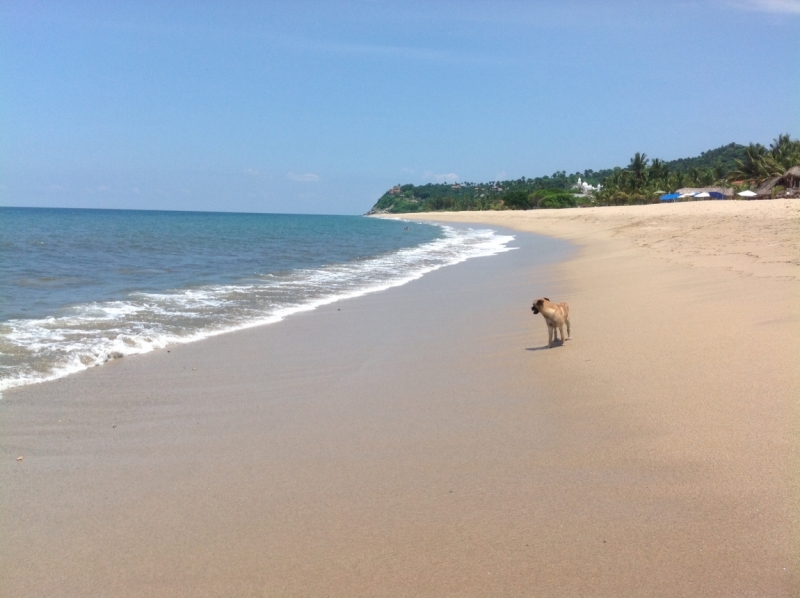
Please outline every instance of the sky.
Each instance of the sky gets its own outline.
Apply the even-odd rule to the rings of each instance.
[[[627,165],[635,151],[668,160],[695,155],[730,142],[768,144],[781,132],[800,138],[800,0],[438,1],[342,0],[338,1],[66,2],[0,1],[0,206],[194,210],[334,214],[363,214],[394,183],[504,180]]]

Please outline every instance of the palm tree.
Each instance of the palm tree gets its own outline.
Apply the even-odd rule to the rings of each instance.
[[[648,178],[651,180],[656,180],[666,182],[669,174],[669,170],[664,161],[657,158],[652,160],[649,171]]]
[[[670,174],[667,180],[667,188],[673,191],[686,186],[686,176],[684,172],[678,171]]]
[[[632,174],[636,185],[639,186],[646,180],[647,172],[647,166],[649,161],[646,154],[644,153],[637,152],[631,160],[628,169]]]
[[[718,181],[723,181],[726,177],[726,173],[724,165],[718,160],[713,169],[715,179]]]
[[[686,174],[687,184],[694,186],[698,185],[699,176],[700,176],[698,167],[693,166],[687,169]]]
[[[736,180],[743,180],[748,181],[754,184],[758,184],[771,177],[776,176],[780,176],[786,169],[781,166],[776,160],[773,154],[760,144],[751,144],[745,150],[745,161],[736,160],[736,166],[733,171],[729,174],[729,178]],[[785,146],[779,142],[780,138],[773,145],[773,152],[780,155],[787,151]]]
[[[770,146],[770,153],[777,165],[785,171],[796,165],[800,165],[800,141],[793,141],[789,134],[780,134],[773,142]]]
[[[710,168],[706,168],[699,171],[697,180],[701,186],[708,186],[714,183],[715,179],[715,175],[714,170]]]

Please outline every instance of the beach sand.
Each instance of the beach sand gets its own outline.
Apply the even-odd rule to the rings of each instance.
[[[798,522],[800,389],[800,201],[722,202],[548,211],[414,215],[418,218],[493,224],[570,240],[574,247],[522,234],[514,251],[441,269],[403,287],[338,303],[267,326],[122,360],[62,380],[8,391],[0,403],[0,590],[3,596],[794,596],[800,595],[800,526]],[[530,313],[531,300],[544,295],[571,303],[573,341],[549,350],[544,322]]]

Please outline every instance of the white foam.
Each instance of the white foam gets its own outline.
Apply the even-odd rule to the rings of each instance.
[[[512,249],[506,246],[515,237],[484,229],[455,229],[444,225],[444,237],[426,244],[363,260],[311,270],[299,270],[283,275],[264,275],[259,283],[211,286],[168,293],[132,293],[127,301],[113,301],[75,306],[61,316],[27,320],[13,320],[0,324],[0,351],[14,356],[14,362],[4,366],[0,378],[0,390],[59,378],[103,363],[114,356],[146,353],[176,343],[186,343],[237,330],[278,322],[294,314],[313,310],[321,306],[406,284],[442,267],[459,263],[477,257],[494,255]]]

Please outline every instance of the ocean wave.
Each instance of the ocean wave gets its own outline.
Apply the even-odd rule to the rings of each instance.
[[[278,322],[294,314],[313,310],[321,306],[406,284],[442,267],[456,264],[475,257],[488,256],[510,250],[507,244],[515,238],[486,229],[460,229],[444,226],[442,238],[417,246],[341,264],[256,276],[241,284],[213,285],[164,293],[132,292],[125,300],[88,303],[71,307],[54,316],[37,319],[12,319],[0,324],[0,391],[18,386],[56,379],[123,356],[144,353],[176,343],[186,343],[237,330]]]

